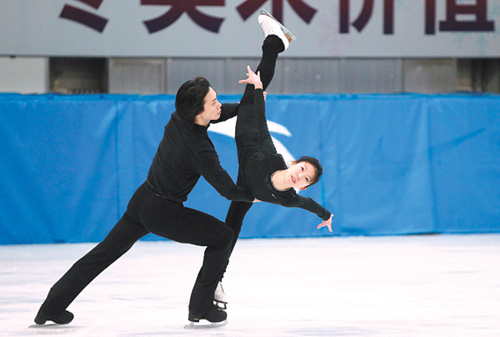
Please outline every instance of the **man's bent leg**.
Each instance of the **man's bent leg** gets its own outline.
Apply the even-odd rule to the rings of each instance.
[[[227,264],[233,236],[233,231],[225,223],[210,215],[200,211],[186,207],[181,204],[158,199],[157,202],[164,206],[160,207],[171,216],[160,220],[159,214],[154,214],[154,211],[149,209],[148,215],[157,220],[148,219],[147,224],[148,230],[155,234],[177,242],[197,245],[207,247],[204,254],[203,264],[199,272],[192,291],[189,306],[189,311],[197,316],[203,316],[213,308],[213,298],[215,289]],[[151,205],[152,201],[145,204]],[[142,217],[147,216],[142,213]]]

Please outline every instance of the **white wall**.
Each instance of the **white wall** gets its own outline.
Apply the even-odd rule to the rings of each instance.
[[[0,57],[0,92],[12,92],[25,94],[38,93],[46,93],[48,90],[48,59],[44,57]]]
[[[237,9],[243,4],[249,5],[252,1],[236,0],[220,1],[218,5],[192,1],[190,7],[197,3],[197,15],[182,15],[170,23],[163,15],[171,10],[166,6],[142,4],[142,1],[93,1],[94,5],[88,5],[91,1],[57,0],[0,0],[0,55],[79,57],[148,57],[152,58],[175,57],[208,57],[213,58],[236,57],[259,57],[263,34],[257,21],[259,7],[242,14]],[[286,53],[286,57],[319,58],[467,58],[500,57],[500,45],[498,38],[500,20],[499,1],[419,1],[411,0],[375,1],[372,9],[367,7],[365,1],[350,1],[350,6],[339,6],[339,1],[308,0],[299,2],[271,1],[260,1],[264,7],[278,17],[296,34],[298,39]],[[447,24],[448,28],[442,28],[441,23]],[[150,25],[152,19],[158,25]]]

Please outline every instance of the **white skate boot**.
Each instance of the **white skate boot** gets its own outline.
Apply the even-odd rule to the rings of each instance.
[[[296,40],[296,37],[292,33],[267,11],[261,8],[261,13],[258,17],[258,21],[262,28],[266,37],[269,35],[276,35],[282,40],[286,50],[292,40]]]
[[[219,282],[216,289],[214,293],[214,300],[219,308],[224,309],[224,310],[227,309],[228,299],[227,295],[225,293],[221,282]]]

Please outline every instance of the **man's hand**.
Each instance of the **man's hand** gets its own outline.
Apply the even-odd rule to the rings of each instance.
[[[246,76],[247,74],[248,78],[243,80],[240,80],[239,83],[253,84],[256,90],[257,89],[263,89],[263,85],[260,78],[260,71],[256,73],[247,65],[247,71]]]

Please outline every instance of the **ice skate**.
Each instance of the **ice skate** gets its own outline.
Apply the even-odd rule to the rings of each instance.
[[[66,310],[61,313],[60,314],[51,316],[41,311],[38,312],[37,315],[34,320],[37,325],[42,325],[44,324],[48,321],[52,321],[57,324],[67,324],[71,322],[75,316],[70,312]]]
[[[227,295],[226,295],[223,287],[221,282],[219,282],[215,291],[214,296],[214,300],[219,308],[225,310],[227,309],[228,299]]]
[[[216,305],[213,305],[209,311],[203,314],[198,314],[190,312],[189,313],[188,319],[191,323],[183,327],[186,329],[211,328],[213,328],[224,326],[227,324],[227,313]]]
[[[185,328],[183,329],[194,329],[192,330],[199,329],[210,329],[223,327],[227,325],[228,323],[227,319],[221,322],[215,323],[214,323],[207,321],[202,320],[199,322],[191,322],[183,327]]]
[[[269,35],[277,35],[283,42],[285,47],[284,50],[287,49],[291,41],[297,39],[292,33],[267,11],[261,8],[261,13],[258,17],[258,21],[262,28],[266,37]]]

